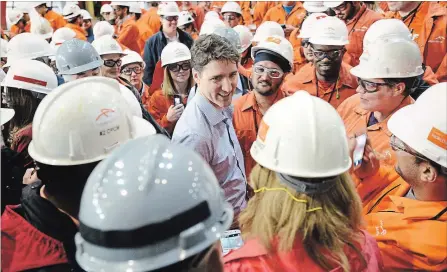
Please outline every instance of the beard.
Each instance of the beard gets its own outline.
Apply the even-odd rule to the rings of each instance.
[[[270,96],[274,94],[278,91],[280,84],[274,84],[273,82],[269,81],[259,81],[254,87],[255,91],[258,93],[263,96]],[[271,87],[267,89],[267,87],[260,86],[258,85],[263,84],[268,86]]]

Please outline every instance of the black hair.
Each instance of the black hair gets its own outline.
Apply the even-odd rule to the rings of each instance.
[[[134,13],[135,19],[138,20],[140,19],[141,15],[141,13]]]
[[[402,82],[403,83],[405,84],[405,89],[403,93],[404,96],[406,97],[412,94],[416,86],[415,85],[417,78],[418,77],[410,77],[408,78],[387,78],[383,79],[385,83],[389,84],[390,85],[395,85]]]
[[[447,167],[444,167],[437,163],[427,158],[428,163],[432,166],[433,166],[440,176],[442,176],[445,178],[447,178]],[[415,162],[418,166],[419,165],[423,162],[427,162],[421,159],[422,158],[415,157]],[[426,156],[420,155],[421,157],[425,157]]]

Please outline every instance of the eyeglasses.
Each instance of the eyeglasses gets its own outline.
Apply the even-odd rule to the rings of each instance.
[[[358,77],[357,79],[358,85],[360,85],[366,92],[367,93],[374,93],[379,91],[378,88],[380,86],[391,85],[387,83],[378,83],[372,82],[362,79]]]
[[[284,72],[280,70],[272,68],[268,68],[261,66],[254,66],[254,72],[259,75],[264,75],[262,74],[267,73],[270,78],[275,79],[282,77],[284,74]]]
[[[347,2],[343,2],[343,3],[336,7],[332,8],[332,10],[337,11],[345,11],[347,8]]]
[[[340,49],[328,51],[324,51],[314,50],[312,47],[311,49],[314,56],[317,60],[322,60],[327,57],[329,59],[334,60],[339,58],[340,57],[343,50],[344,49]]]
[[[137,67],[131,68],[130,67],[126,68],[121,72],[126,75],[131,75],[133,71],[136,74],[141,74],[142,72],[142,67],[138,66]]]
[[[177,64],[179,63],[169,64],[168,63],[167,67],[170,71],[175,72],[179,72],[181,68],[181,70],[186,71],[191,69],[191,65],[188,61],[187,63]]]
[[[303,47],[307,47],[310,43],[309,44],[309,39],[302,39],[301,42],[301,46]]]
[[[109,67],[114,67],[115,65],[117,66],[121,66],[122,60],[120,59],[116,60],[117,61],[113,60],[104,60],[104,66]]]
[[[174,21],[178,21],[179,17],[180,16],[163,16],[164,19],[170,22]]]
[[[231,20],[235,20],[236,18],[236,16],[234,15],[227,14],[223,16],[224,20],[231,21]]]
[[[392,135],[390,139],[390,144],[391,148],[395,151],[401,151],[407,153],[424,161],[428,162],[430,161],[426,158],[412,151],[408,148],[407,148],[405,144],[394,135]]]

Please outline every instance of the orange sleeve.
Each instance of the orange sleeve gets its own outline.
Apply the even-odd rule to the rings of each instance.
[[[431,67],[427,65],[423,76],[423,80],[427,82],[428,84],[432,86],[439,83],[438,79],[436,75],[433,71]]]
[[[244,22],[245,25],[249,25],[252,24],[253,19],[251,14],[250,7],[250,3],[252,2],[246,1],[239,1],[239,5],[240,5],[242,11],[242,15]]]
[[[242,75],[248,78],[249,79],[251,78],[252,72],[252,68],[247,68],[241,65],[238,65],[238,72]]]
[[[199,6],[196,6],[194,9],[195,15],[194,24],[197,31],[199,32],[204,21],[205,16],[205,12],[203,8]]]
[[[159,15],[155,14],[153,14],[150,18],[148,23],[150,27],[154,34],[160,31],[161,25],[161,23]]]
[[[270,9],[269,9],[263,18],[262,23],[266,21],[275,21],[275,22],[277,21],[275,17],[275,15],[272,9],[274,8],[274,7]]]
[[[138,40],[139,38],[140,40],[138,27],[133,23],[124,24],[121,30],[117,39],[118,42],[123,44],[129,48],[130,49],[136,52],[141,52],[142,50],[138,44]]]
[[[356,184],[356,188],[359,195],[361,197],[362,203],[367,204],[379,194],[381,193],[383,189],[401,177],[395,172],[397,171],[392,171],[385,166],[381,166],[376,174],[372,176],[362,179],[358,179],[355,175],[351,175],[353,179]]]
[[[447,54],[445,54],[443,59],[441,63],[436,72],[436,76],[439,82],[447,82]]]
[[[59,16],[57,20],[55,21],[57,21],[56,26],[56,30],[63,27],[67,24],[66,20],[61,16]]]
[[[150,105],[150,100],[149,87],[143,83],[144,85],[144,89],[141,99],[142,97],[142,103],[144,107],[147,111],[149,111]]]
[[[150,103],[148,111],[152,115],[159,125],[166,129],[168,132],[172,133],[175,123],[169,122],[167,119],[167,114],[169,107],[167,107],[168,103],[165,102],[167,102],[167,98],[163,95],[162,90],[157,90],[150,98]]]
[[[10,31],[10,36],[11,38],[18,34],[19,34],[19,29],[16,25],[12,25]]]

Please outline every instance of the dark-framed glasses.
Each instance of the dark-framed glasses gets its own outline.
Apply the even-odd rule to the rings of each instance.
[[[111,67],[109,68],[116,66],[114,65],[118,66],[121,66],[122,62],[122,60],[120,59],[116,60],[104,60],[104,66],[109,67]]]
[[[180,64],[178,63],[168,64],[167,67],[170,71],[175,72],[179,72],[180,70],[187,71],[191,69],[191,64],[188,62]]]

